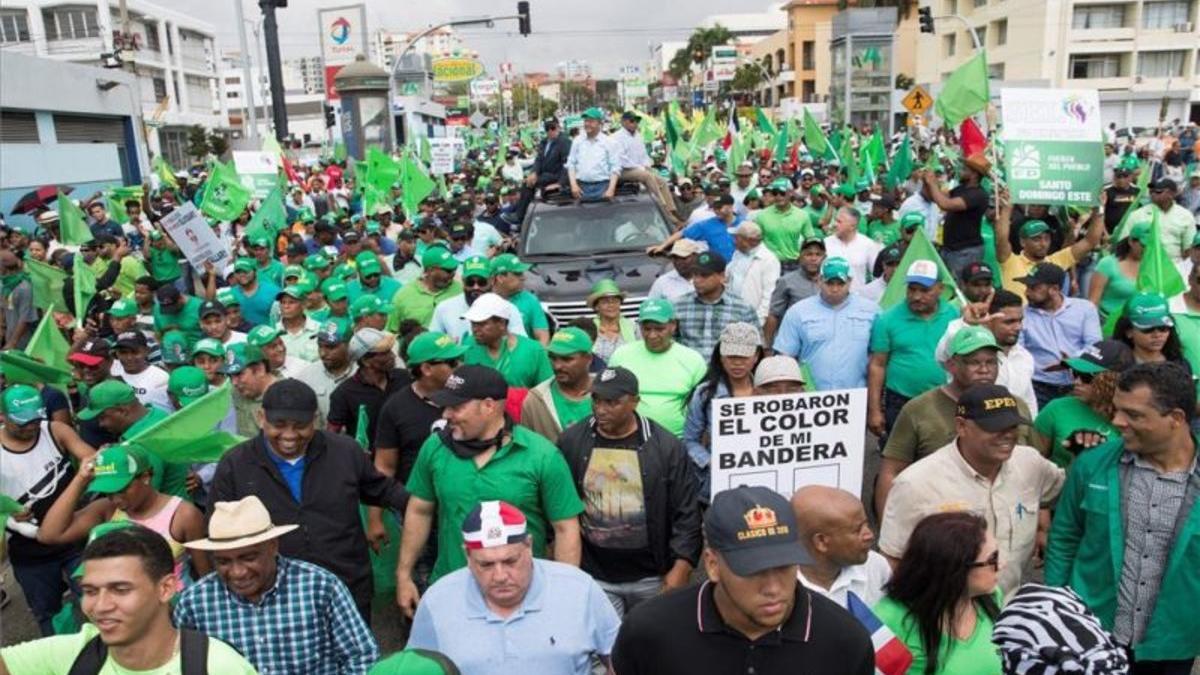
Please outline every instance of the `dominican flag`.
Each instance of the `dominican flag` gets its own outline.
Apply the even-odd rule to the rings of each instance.
[[[870,633],[875,652],[876,675],[904,675],[913,661],[913,656],[907,648],[855,593],[847,592],[847,609]]]
[[[727,151],[729,150],[735,137],[739,135],[740,131],[740,124],[738,118],[736,105],[730,105],[730,110],[729,119],[727,123],[727,132],[721,142],[722,148]]]

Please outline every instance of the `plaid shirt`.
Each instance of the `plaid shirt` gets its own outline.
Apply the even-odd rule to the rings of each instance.
[[[250,603],[230,591],[217,574],[209,574],[183,592],[174,611],[175,622],[178,626],[196,629],[232,645],[263,675],[363,675],[379,657],[378,647],[347,589],[337,577],[319,566],[278,555],[276,582],[257,603]]]
[[[711,355],[725,326],[735,322],[744,322],[759,328],[759,323],[756,311],[727,288],[722,295],[715,303],[709,304],[701,301],[694,291],[683,296],[674,301],[674,305],[678,323],[678,341],[685,346],[692,348],[707,360]]]

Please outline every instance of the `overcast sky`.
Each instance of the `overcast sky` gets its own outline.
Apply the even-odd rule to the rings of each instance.
[[[612,77],[621,65],[640,65],[648,59],[650,45],[663,41],[684,40],[701,19],[711,14],[764,12],[772,0],[531,0],[532,35],[525,37],[518,35],[515,21],[498,23],[495,28],[462,28],[465,45],[477,51],[491,73],[501,61],[513,61],[516,71],[552,71],[556,63],[573,58],[590,62],[597,77]],[[412,31],[455,18],[486,15],[516,14],[516,0],[366,0],[368,30]],[[317,8],[356,4],[351,0],[290,0],[288,8],[277,10],[283,58],[319,54]],[[204,8],[198,16],[216,27],[222,51],[238,49],[234,4],[240,0],[153,0],[158,4],[195,15],[199,6]],[[257,21],[261,14],[254,0],[242,0],[246,18]]]

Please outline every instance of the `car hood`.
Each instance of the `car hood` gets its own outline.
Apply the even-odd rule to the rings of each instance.
[[[526,275],[526,287],[544,301],[581,301],[585,299],[596,282],[603,279],[613,279],[621,289],[631,296],[645,295],[657,277],[668,270],[668,261],[649,257],[643,254],[606,256],[561,260],[546,260],[533,262],[533,267]]]

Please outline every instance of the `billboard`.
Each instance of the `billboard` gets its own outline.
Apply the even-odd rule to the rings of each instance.
[[[436,58],[432,62],[432,70],[435,82],[453,82],[473,80],[483,74],[484,69],[482,64],[474,59],[459,57]]]
[[[341,67],[354,61],[358,54],[368,55],[369,51],[365,9],[365,4],[326,8],[318,9],[319,34],[325,79],[327,100],[334,100],[338,98],[333,82],[333,78]]]

